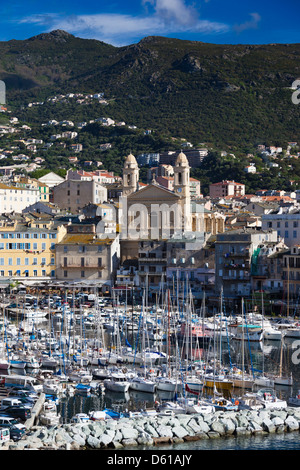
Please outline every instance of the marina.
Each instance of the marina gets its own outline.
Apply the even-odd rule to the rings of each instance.
[[[169,292],[165,303],[148,306],[143,298],[140,305],[119,304],[118,299],[106,299],[94,297],[94,301],[83,305],[81,296],[72,295],[62,308],[49,308],[49,296],[45,316],[39,313],[39,299],[33,295],[30,318],[22,315],[23,309],[11,308],[7,300],[2,303],[1,344],[1,393],[3,398],[17,389],[45,395],[45,400],[36,420],[36,424],[48,426],[63,425],[76,422],[154,416],[176,416],[182,414],[213,414],[217,412],[237,412],[242,410],[275,409],[285,409],[298,406],[300,383],[294,339],[286,333],[287,328],[278,328],[278,319],[241,311],[241,315],[232,317],[217,312],[213,315],[204,315],[204,309],[194,310],[191,297],[184,307],[171,304]],[[289,319],[289,328],[297,329],[297,319]],[[281,333],[270,339],[265,333],[270,330]],[[34,308],[38,310],[37,318],[33,316]],[[269,392],[262,398],[262,389]],[[55,297],[57,303],[64,301]]]

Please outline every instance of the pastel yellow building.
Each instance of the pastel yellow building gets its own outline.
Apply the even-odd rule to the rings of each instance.
[[[56,272],[55,249],[55,244],[59,242],[64,236],[66,232],[66,228],[63,224],[52,219],[43,217],[37,218],[19,214],[14,217],[8,218],[2,217],[0,224],[0,279],[10,281],[20,281],[25,279],[34,281],[55,279]]]

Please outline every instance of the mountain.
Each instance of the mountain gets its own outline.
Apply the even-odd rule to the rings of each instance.
[[[103,92],[111,101],[109,112],[111,117],[133,123],[142,128],[151,128],[171,136],[186,138],[196,143],[205,142],[218,147],[251,149],[256,143],[284,144],[289,141],[299,141],[299,127],[300,107],[292,103],[291,85],[300,75],[300,44],[236,45],[220,45],[161,37],[146,37],[138,43],[124,47],[116,47],[96,40],[82,39],[60,30],[49,32],[24,40],[12,40],[0,43],[0,79],[5,81],[7,88],[7,100],[13,107],[60,92]]]

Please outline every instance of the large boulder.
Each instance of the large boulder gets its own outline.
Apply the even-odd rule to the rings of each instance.
[[[290,432],[294,431],[299,430],[299,423],[297,419],[296,419],[292,416],[288,416],[286,420],[285,421],[285,425],[287,426],[287,430]]]
[[[269,417],[267,417],[263,420],[262,424],[262,428],[269,433],[274,433],[276,431],[276,427],[272,421]]]

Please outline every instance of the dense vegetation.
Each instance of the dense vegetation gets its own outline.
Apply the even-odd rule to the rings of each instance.
[[[254,45],[220,45],[158,37],[145,38],[137,44],[119,48],[94,40],[80,39],[62,31],[56,31],[21,41],[0,42],[0,79],[5,81],[7,88],[7,101],[12,112],[31,127],[30,135],[47,141],[59,130],[53,126],[40,126],[51,119],[79,121],[88,121],[104,116],[136,126],[136,131],[125,127],[105,128],[97,124],[90,124],[81,130],[76,141],[83,144],[83,150],[77,156],[81,166],[85,160],[101,161],[106,169],[121,173],[124,158],[130,151],[136,155],[143,152],[179,149],[181,138],[190,141],[194,146],[205,145],[212,151],[200,169],[193,170],[193,176],[201,178],[205,192],[209,183],[223,179],[234,179],[246,183],[248,192],[261,187],[275,187],[290,188],[290,179],[300,179],[298,160],[287,161],[283,159],[279,168],[272,168],[256,153],[256,146],[260,143],[286,147],[289,141],[299,141],[300,106],[293,104],[291,98],[293,81],[300,77],[300,44]],[[109,104],[105,106],[98,103],[78,104],[74,101],[53,104],[46,101],[49,96],[71,92],[93,93],[103,92]],[[69,167],[70,143],[67,139],[65,147],[56,143],[47,151],[39,152],[45,159],[49,169]],[[247,153],[253,153],[259,171],[254,175],[246,175],[243,169],[249,162]],[[104,152],[99,149],[99,144],[112,142],[112,148]],[[45,105],[28,108],[27,103],[45,100]],[[220,157],[220,150],[228,151],[228,157]],[[144,129],[152,129],[152,135],[144,135]]]

